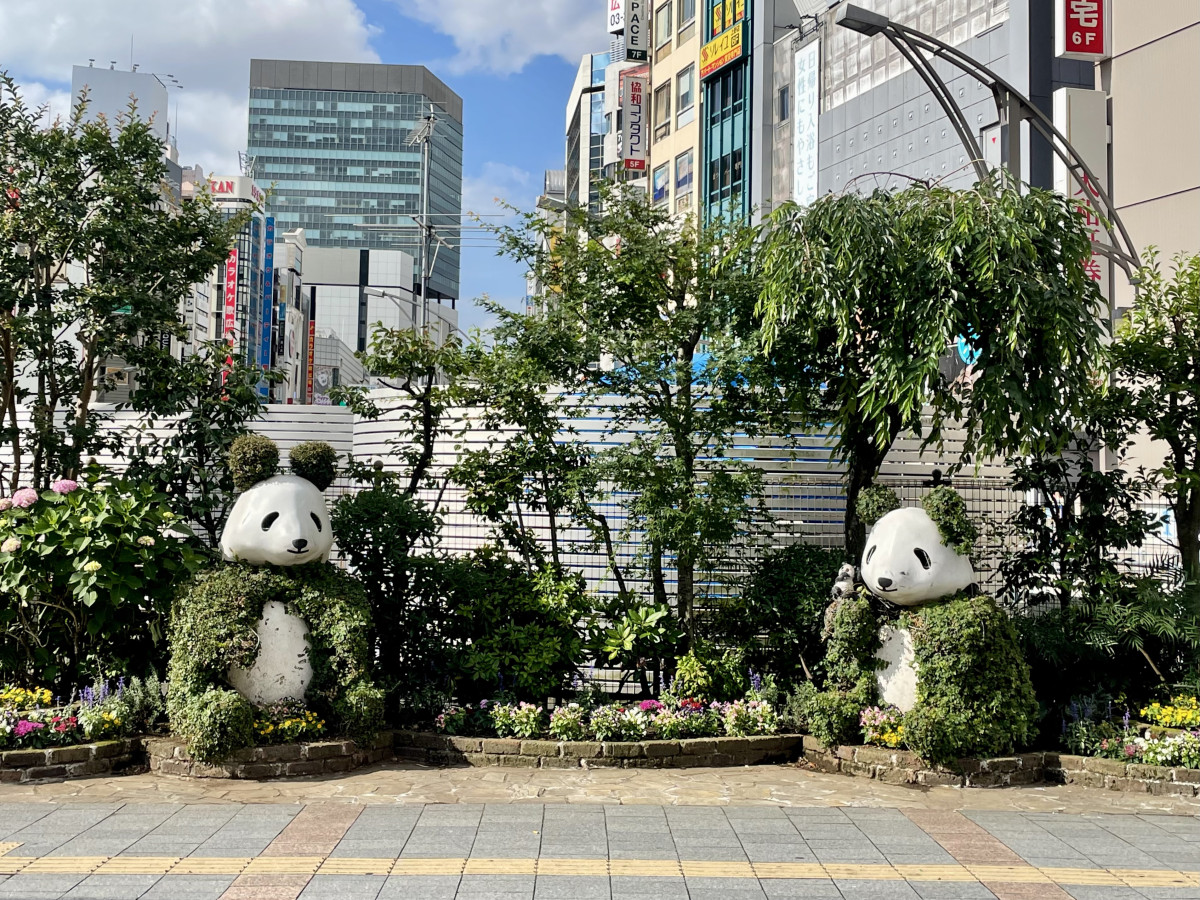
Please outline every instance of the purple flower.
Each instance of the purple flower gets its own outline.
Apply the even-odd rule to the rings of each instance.
[[[486,698],[480,701],[480,709],[487,709],[489,702]]]
[[[79,485],[77,481],[70,479],[58,479],[50,485],[50,489],[56,493],[64,495],[72,492],[78,489]]]
[[[749,671],[749,678],[752,691],[757,692],[761,690],[762,684],[762,678],[751,668]]]
[[[1128,731],[1129,729],[1131,716],[1130,712],[1127,708],[1122,719],[1123,725],[1124,730]]]
[[[32,488],[21,488],[15,492],[11,500],[13,505],[22,508],[28,508],[38,501],[39,496],[36,490]]]

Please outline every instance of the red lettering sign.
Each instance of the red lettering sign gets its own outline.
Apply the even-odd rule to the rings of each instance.
[[[1057,55],[1064,57],[1096,60],[1106,58],[1111,54],[1108,37],[1109,0],[1059,0]]]

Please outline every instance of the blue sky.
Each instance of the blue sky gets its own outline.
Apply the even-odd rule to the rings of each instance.
[[[607,49],[604,0],[523,0],[519,5],[476,0],[198,0],[178,4],[147,0],[0,0],[0,64],[21,83],[29,100],[59,114],[68,108],[71,66],[117,59],[119,68],[129,68],[131,39],[140,70],[174,74],[184,89],[172,94],[181,164],[200,163],[208,172],[236,173],[238,150],[245,147],[248,70],[250,57],[425,64],[464,98],[464,211],[495,214],[494,196],[528,209],[540,191],[544,169],[563,167],[564,108],[581,53]],[[486,323],[470,299],[484,293],[515,308],[523,302],[524,274],[516,264],[495,258],[492,247],[469,247],[463,251],[461,321],[465,328]]]

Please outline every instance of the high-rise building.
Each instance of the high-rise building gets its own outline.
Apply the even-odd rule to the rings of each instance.
[[[652,45],[650,49],[650,90],[652,114],[652,135],[649,189],[652,202],[680,214],[695,213],[695,174],[700,155],[700,49],[703,42],[698,9],[703,10],[703,0],[662,0],[654,4],[651,22]]]
[[[430,254],[429,297],[431,308],[439,304],[453,307],[459,295],[463,125],[462,99],[426,68],[417,66],[253,59],[250,68],[248,150],[256,181],[263,188],[273,187],[272,209],[281,230],[304,228],[309,248],[402,250],[416,260],[413,290],[420,292],[425,244],[438,249]],[[422,235],[423,193],[427,184],[429,235]],[[422,131],[432,125],[427,146]]]

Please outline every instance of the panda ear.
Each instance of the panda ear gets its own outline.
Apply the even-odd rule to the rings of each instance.
[[[228,464],[237,490],[244,491],[258,483],[277,474],[279,462],[279,452],[275,442],[265,436],[254,434],[247,434],[239,437],[233,441],[228,454]]]
[[[937,527],[943,543],[961,556],[970,556],[979,534],[978,528],[968,515],[966,504],[962,497],[951,487],[943,486],[934,489],[923,499],[922,504],[926,512]]]
[[[298,476],[309,480],[321,491],[325,491],[337,477],[337,454],[334,448],[326,442],[313,441],[299,444],[292,449],[289,455],[292,471]]]

